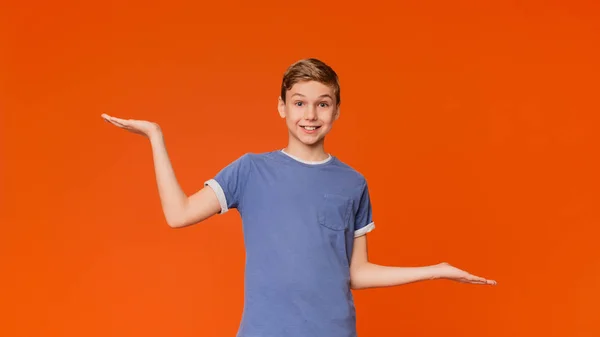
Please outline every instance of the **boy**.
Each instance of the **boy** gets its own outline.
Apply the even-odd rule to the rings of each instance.
[[[324,150],[324,139],[340,115],[340,90],[337,73],[318,59],[305,59],[292,64],[284,73],[278,107],[280,117],[285,119],[289,135],[287,148],[259,154],[246,153],[221,170],[214,178],[207,180],[203,188],[189,197],[184,194],[177,182],[167,154],[159,125],[146,121],[120,119],[103,114],[105,120],[125,129],[148,136],[151,143],[160,198],[166,220],[171,227],[182,227],[201,222],[215,214],[222,214],[233,208],[237,209],[242,219],[246,256],[244,309],[237,337],[356,337],[354,304],[351,290],[399,285],[418,281],[444,278],[474,284],[495,284],[495,282],[478,277],[444,263],[425,267],[390,267],[373,264],[368,260],[366,234],[375,228],[367,182],[361,174]]]

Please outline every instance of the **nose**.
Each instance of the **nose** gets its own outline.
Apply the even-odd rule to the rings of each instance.
[[[316,112],[314,107],[310,106],[306,108],[304,114],[304,119],[309,120],[316,120],[317,116]]]

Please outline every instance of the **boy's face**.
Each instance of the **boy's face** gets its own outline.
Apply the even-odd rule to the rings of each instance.
[[[286,103],[284,103],[280,96],[278,108],[280,116],[285,119],[289,130],[290,136],[306,145],[315,145],[322,141],[327,133],[331,130],[333,123],[339,116],[339,108],[336,103],[334,91],[331,87],[316,81],[305,81],[294,84],[292,88],[286,92]]]

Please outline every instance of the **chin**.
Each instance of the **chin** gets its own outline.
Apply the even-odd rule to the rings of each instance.
[[[297,138],[301,141],[300,142],[308,146],[313,146],[318,144],[322,142],[324,137],[324,136],[319,135],[321,136],[308,138],[299,137]]]
[[[313,146],[320,143],[323,139],[323,135],[317,135],[309,137],[306,137],[303,135],[295,133],[291,133],[296,140],[304,145],[309,146]]]
[[[300,142],[307,146],[313,146],[319,144],[321,141],[321,139],[317,139],[319,140],[305,141],[300,140],[302,141]]]

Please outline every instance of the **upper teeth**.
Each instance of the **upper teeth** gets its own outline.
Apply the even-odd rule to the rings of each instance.
[[[310,130],[314,130],[317,128],[313,126],[304,126],[305,129]]]

